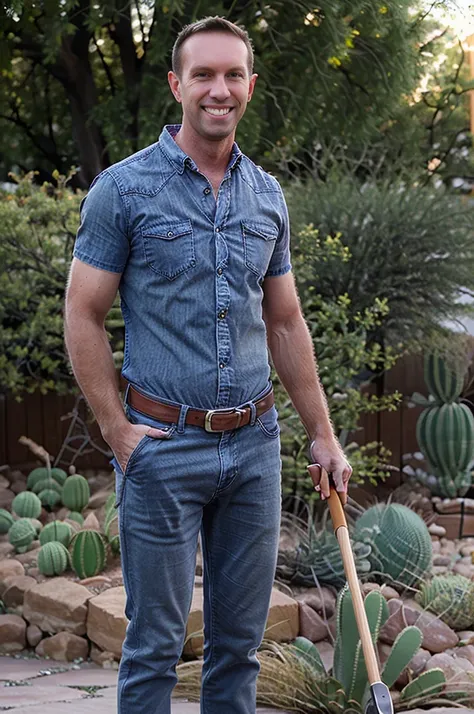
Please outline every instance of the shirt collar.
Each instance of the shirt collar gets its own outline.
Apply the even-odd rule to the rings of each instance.
[[[172,124],[164,126],[159,139],[160,145],[167,157],[177,168],[178,172],[182,174],[187,164],[197,171],[197,167],[193,160],[179,147],[174,138],[181,128],[181,124]],[[231,170],[237,166],[240,162],[242,157],[242,153],[237,143],[234,140],[230,159],[227,169]]]

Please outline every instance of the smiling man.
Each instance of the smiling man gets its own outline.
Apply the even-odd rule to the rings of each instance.
[[[193,591],[197,543],[200,532],[203,552],[204,650],[201,709],[204,714],[254,714],[256,705],[257,650],[264,633],[277,557],[281,502],[279,425],[273,397],[267,349],[312,441],[311,456],[333,474],[338,490],[346,490],[351,470],[334,435],[316,366],[311,339],[300,309],[290,265],[288,213],[279,183],[242,154],[234,140],[236,128],[254,91],[253,50],[246,31],[221,18],[207,18],[183,29],[176,41],[168,80],[175,99],[182,105],[182,124],[164,127],[158,142],[104,171],[95,180],[81,208],[81,220],[68,284],[65,317],[65,337],[74,373],[113,452],[128,625],[119,669],[118,714],[169,714],[176,664],[181,654]],[[119,289],[125,325],[125,348],[122,372],[129,385],[122,406],[104,320]],[[320,489],[328,495],[327,482]]]

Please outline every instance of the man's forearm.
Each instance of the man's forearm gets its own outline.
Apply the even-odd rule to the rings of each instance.
[[[75,377],[96,418],[104,438],[107,442],[109,435],[128,424],[119,395],[118,382],[112,354],[105,328],[94,320],[83,316],[66,316],[65,325],[65,342]]]
[[[330,418],[326,397],[318,376],[317,366],[310,334],[302,315],[276,327],[268,326],[268,343],[273,363],[277,373],[291,400],[310,438],[313,439],[319,436],[332,438],[334,433]]]

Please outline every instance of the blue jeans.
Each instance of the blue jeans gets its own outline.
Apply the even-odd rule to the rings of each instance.
[[[182,408],[179,424],[165,424],[127,407],[129,421],[168,429],[169,438],[160,440],[145,436],[132,452],[124,474],[115,460],[117,504],[119,514],[121,553],[126,600],[127,627],[118,677],[118,714],[170,714],[171,693],[177,680],[175,668],[182,651],[193,589],[198,535],[201,531],[203,555],[204,635],[204,655],[201,700],[201,714],[254,714],[256,707],[256,680],[259,669],[256,653],[264,634],[277,558],[281,498],[279,426],[274,406],[246,427],[221,433],[208,433],[203,428],[184,424],[186,408]]]

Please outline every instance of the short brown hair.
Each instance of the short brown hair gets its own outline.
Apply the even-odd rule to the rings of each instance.
[[[203,32],[217,31],[230,33],[238,37],[245,43],[248,53],[248,68],[250,76],[253,72],[254,54],[251,40],[246,30],[222,17],[216,16],[210,16],[184,26],[178,35],[173,47],[172,54],[172,69],[175,74],[179,76],[182,69],[181,57],[183,44],[192,35]]]

